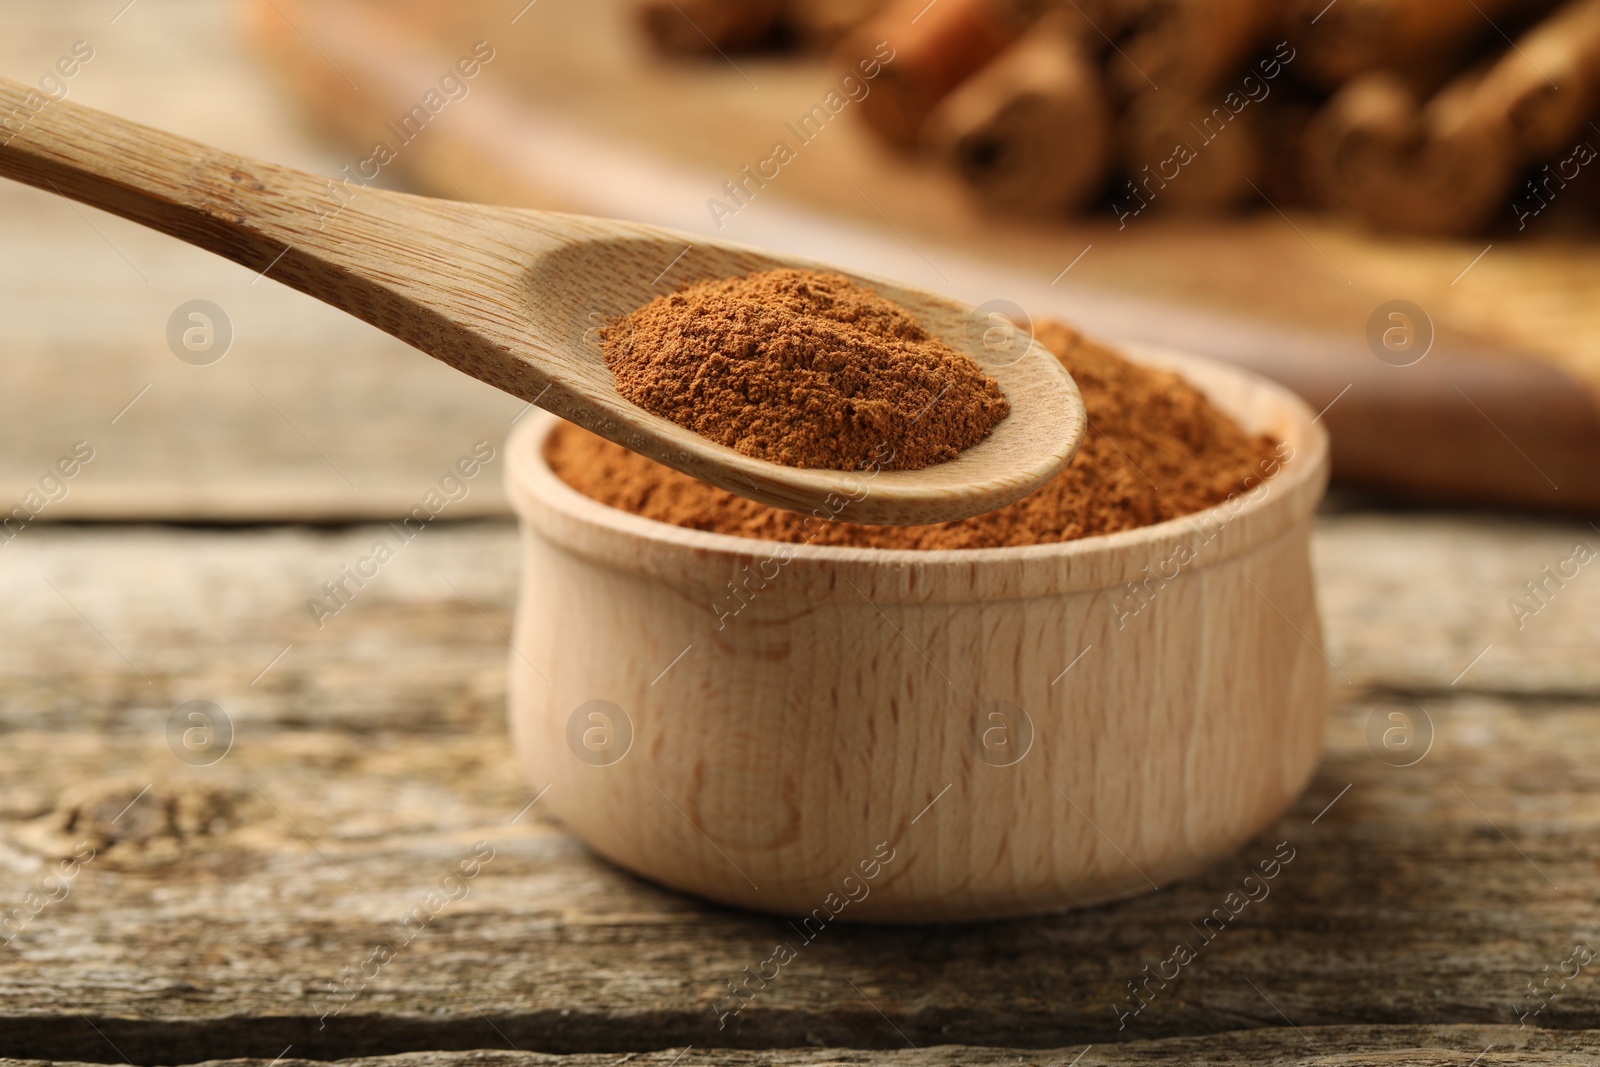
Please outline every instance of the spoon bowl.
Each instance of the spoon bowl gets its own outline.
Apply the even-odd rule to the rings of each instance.
[[[440,200],[376,189],[349,172],[339,181],[237,156],[63,100],[33,111],[26,88],[0,79],[0,112],[32,115],[21,128],[0,127],[0,175],[107,210],[223,256],[346,311],[464,372],[657,461],[733,493],[788,510],[871,524],[922,524],[959,519],[1001,507],[1042,486],[1071,460],[1086,426],[1083,403],[1068,373],[1046,349],[960,302],[897,283],[740,245],[623,221]],[[620,395],[599,347],[600,329],[656,297],[698,281],[778,268],[834,271],[903,306],[932,334],[975,360],[1000,386],[1012,409],[987,438],[949,462],[915,471],[797,469],[746,455],[638,407]]]

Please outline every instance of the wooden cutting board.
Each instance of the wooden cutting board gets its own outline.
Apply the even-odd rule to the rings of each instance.
[[[418,0],[257,0],[247,8],[250,33],[284,85],[349,152],[342,187],[402,183],[434,195],[631,218],[783,249],[939,288],[977,304],[997,298],[1107,336],[1183,348],[1261,371],[1302,393],[1332,430],[1336,479],[1417,498],[1583,511],[1600,503],[1600,244],[1548,233],[1491,235],[1469,242],[1384,239],[1329,220],[1266,209],[1238,219],[1138,218],[1124,228],[1105,218],[1021,222],[982,215],[948,176],[884,152],[843,112],[731,216],[709,209],[742,167],[770,157],[775,141],[794,138],[786,124],[823,97],[834,77],[826,65],[808,58],[734,56],[702,62],[672,62],[651,55],[632,28],[626,0],[571,5],[482,0],[437,6]],[[1408,326],[1433,341],[1395,354],[1368,337]],[[475,48],[488,58],[471,78],[446,78]],[[1394,300],[1421,308],[1403,320],[1388,317]]]

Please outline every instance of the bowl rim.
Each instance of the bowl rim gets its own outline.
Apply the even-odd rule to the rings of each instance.
[[[550,468],[542,447],[560,418],[543,410],[516,425],[507,440],[506,490],[523,525],[579,554],[616,563],[613,552],[573,536],[581,529],[597,535],[660,546],[741,563],[780,556],[787,563],[857,564],[880,569],[999,566],[1091,559],[1125,550],[1185,541],[1210,519],[1220,519],[1219,530],[1258,526],[1264,514],[1284,510],[1309,516],[1326,487],[1329,445],[1326,431],[1301,398],[1280,384],[1240,367],[1168,349],[1111,341],[1116,351],[1142,364],[1177,372],[1230,415],[1241,419],[1239,398],[1250,391],[1266,397],[1280,424],[1269,428],[1291,444],[1295,453],[1256,489],[1233,495],[1212,507],[1146,526],[1071,540],[1031,545],[949,549],[887,549],[777,541],[688,528],[628,512],[596,500],[567,484]],[[1235,536],[1230,550],[1214,552],[1190,569],[1215,565],[1282,533],[1287,521],[1249,536]],[[1218,396],[1218,386],[1237,394]]]

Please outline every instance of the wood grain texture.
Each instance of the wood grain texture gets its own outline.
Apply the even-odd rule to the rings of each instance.
[[[63,722],[109,731],[155,728],[182,701],[202,698],[219,702],[243,720],[285,726],[317,726],[354,732],[395,731],[430,734],[498,728],[504,705],[504,640],[517,581],[513,531],[500,525],[453,524],[420,532],[408,543],[388,523],[323,534],[282,529],[234,536],[153,528],[30,529],[0,550],[0,574],[12,621],[0,650],[6,682],[0,689],[0,719],[7,729],[46,729]],[[312,597],[337,607],[323,589],[382,541],[396,557],[336,615],[319,620],[307,607]]]
[[[1338,670],[1334,682],[1414,692],[1469,690],[1535,695],[1543,693],[1600,694],[1600,661],[1591,653],[1600,641],[1600,568],[1577,561],[1600,549],[1600,532],[1587,522],[1545,523],[1481,517],[1362,514],[1324,516],[1313,542],[1320,600],[1327,623],[1328,652]]]
[[[485,1017],[515,1046],[556,1051],[629,1051],[676,1046],[895,1048],[949,1041],[1037,1048],[1281,1026],[1347,1025],[1353,1022],[1515,1024],[1536,1006],[1526,987],[1596,937],[1586,924],[1595,835],[1593,705],[1518,707],[1491,700],[1424,703],[1436,731],[1431,753],[1404,771],[1380,763],[1366,746],[1366,721],[1383,706],[1355,704],[1336,715],[1329,758],[1306,800],[1265,834],[1196,878],[1126,903],[1025,922],[932,928],[827,927],[721,1030],[717,1019],[740,1003],[727,988],[797,935],[785,921],[710,908],[618,874],[532,811],[508,825],[532,798],[496,739],[380,738],[306,729],[242,736],[221,764],[192,772],[176,762],[158,733],[102,737],[58,731],[9,733],[3,759],[9,795],[35,793],[39,805],[6,813],[4,899],[20,908],[56,859],[87,841],[99,851],[78,873],[70,897],[32,917],[6,949],[0,1050],[59,1058],[110,1058],[82,1012],[133,1060],[276,1055],[288,1044],[315,1058],[499,1044]],[[395,929],[483,840],[495,850],[460,901],[439,907],[415,935]],[[1205,943],[1192,924],[1238,905],[1244,879],[1287,840],[1294,851],[1265,896]],[[1592,980],[1567,983],[1528,1028],[1595,1028],[1600,1005]],[[1129,989],[1183,942],[1200,955],[1119,1030]],[[350,977],[383,946],[394,954],[369,982]]]
[[[8,512],[73,443],[82,439],[96,448],[96,459],[38,519],[347,520],[406,515],[477,440],[498,444],[523,403],[460,374],[358,321],[216,257],[111,216],[14,183],[0,181],[0,295],[6,323],[0,361],[0,509]],[[107,108],[221,147],[332,175],[354,158],[309,139],[245,54],[229,4],[195,5],[176,0],[142,0],[114,24],[99,7],[22,2],[0,8],[0,73],[32,83],[79,39],[95,46],[95,57],[68,83],[69,99]],[[167,320],[180,305],[195,298],[216,302],[231,320],[234,344],[222,361],[206,367],[183,364],[167,347]],[[484,479],[449,513],[464,516],[506,513],[498,479]]]
[[[58,721],[108,730],[151,727],[183,699],[210,698],[262,724],[317,725],[356,732],[498,730],[505,697],[505,645],[518,586],[518,535],[508,523],[430,528],[402,546],[394,528],[384,524],[318,534],[289,530],[228,534],[154,529],[30,529],[0,550],[0,598],[17,621],[0,644],[0,725],[7,729],[46,728]],[[1538,524],[1465,517],[1394,517],[1359,513],[1322,517],[1313,534],[1313,561],[1336,694],[1365,692],[1600,695],[1600,668],[1589,653],[1600,638],[1600,572],[1588,565],[1519,630],[1505,600],[1584,543],[1600,549],[1600,537],[1585,525]],[[306,602],[366,554],[381,540],[397,550],[395,559],[320,629]],[[285,647],[293,645],[270,671],[256,679]]]
[[[47,863],[87,839],[99,844],[66,899],[39,912],[0,954],[0,1054],[120,1062],[80,1011],[136,1062],[185,1062],[232,1055],[331,1057],[417,1049],[504,1047],[622,1052],[712,1046],[895,1049],[949,1042],[1071,1052],[1011,1054],[1064,1065],[1088,1041],[1114,1063],[1103,1042],[1183,1036],[1195,1043],[1151,1046],[1150,1057],[1316,1060],[1272,1004],[1327,1053],[1406,1060],[1405,1048],[1448,1048],[1472,1056],[1516,1032],[1528,984],[1600,936],[1590,926],[1600,750],[1588,663],[1570,646],[1499,644],[1452,689],[1457,664],[1433,657],[1502,610],[1455,587],[1464,572],[1487,593],[1566,541],[1570,530],[1460,520],[1451,525],[1356,515],[1323,520],[1316,542],[1331,658],[1355,683],[1338,685],[1326,758],[1306,796],[1271,830],[1194,879],[1133,900],[1047,920],[938,928],[830,928],[721,1032],[712,1006],[788,932],[784,922],[706,907],[617,873],[541,817],[548,797],[511,823],[534,796],[509,755],[501,715],[517,548],[505,525],[427,530],[319,632],[303,602],[388,527],[333,533],[33,529],[4,549],[4,599],[16,620],[0,647],[0,902],[8,915],[41,887]],[[1154,968],[1285,839],[1296,851],[1263,900],[1250,905],[1121,1031],[1112,1005],[1147,964]],[[326,983],[365,960],[480,839],[497,849],[465,898],[448,906],[322,1031]],[[215,700],[237,724],[235,748],[213,768],[186,767],[168,749],[166,723],[180,700]],[[1600,1026],[1600,995],[1585,968],[1518,1035],[1558,1057],[1586,1038],[1560,1031]],[[1600,618],[1600,589],[1575,581],[1536,620],[1577,640]],[[1407,768],[1380,741],[1398,711],[1434,737],[1422,761]],[[1521,672],[1547,691],[1514,698],[1491,691]],[[251,681],[289,640],[295,647],[252,687]],[[152,679],[148,687],[106,638]]]
[[[758,1067],[834,1067],[841,1064],[870,1064],[888,1067],[1125,1067],[1165,1064],[1196,1064],[1208,1067],[1254,1067],[1263,1063],[1291,1067],[1367,1067],[1398,1062],[1415,1067],[1458,1067],[1466,1056],[1488,1065],[1521,1064],[1536,1067],[1580,1067],[1600,1062],[1594,1050],[1600,1031],[1521,1031],[1507,1026],[1354,1026],[1264,1029],[1203,1037],[1131,1042],[1045,1050],[939,1045],[912,1050],[782,1049],[754,1052],[730,1049],[671,1049],[618,1056],[614,1053],[553,1055],[491,1047],[467,1052],[421,1052],[340,1060],[347,1067],[615,1067],[619,1062],[649,1067]],[[310,1067],[323,1061],[299,1059],[291,1051],[280,1059],[212,1060],[194,1067]],[[69,1067],[62,1061],[0,1059],[0,1067]]]
[[[505,651],[495,627],[508,635],[518,576],[517,535],[507,524],[429,529],[401,548],[395,530],[384,524],[324,535],[290,531],[238,534],[144,530],[29,530],[1,549],[0,592],[14,619],[27,619],[0,644],[6,686],[0,693],[0,724],[10,729],[87,723],[97,729],[151,728],[179,702],[206,696],[263,723],[328,726],[352,731],[501,729]],[[1505,601],[1547,565],[1569,558],[1577,541],[1600,545],[1588,527],[1356,514],[1322,518],[1311,540],[1335,688],[1360,691],[1600,694],[1600,673],[1589,654],[1600,631],[1600,582],[1589,567],[1519,631]],[[380,540],[398,548],[397,558],[346,607],[319,627],[306,602]],[[285,646],[294,647],[252,685]]]

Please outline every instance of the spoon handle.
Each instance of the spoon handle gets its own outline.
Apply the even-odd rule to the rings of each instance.
[[[328,203],[330,182],[300,172],[234,155],[67,101],[49,99],[36,90],[0,78],[0,175],[100,208],[262,272],[282,255],[273,277],[310,292],[311,277],[300,277],[308,264],[285,249],[307,246],[307,230],[318,237],[316,205]]]
[[[449,222],[431,225],[445,208],[430,200],[334,180],[230,153],[64,100],[51,100],[24,86],[0,78],[0,175],[100,208],[219,255],[334,306],[489,383],[527,399],[546,394],[547,372],[532,360],[508,355],[506,344],[490,344],[451,316],[484,305],[494,315],[494,293],[460,292],[462,249],[448,241]],[[555,387],[549,399],[560,400],[569,391]],[[442,301],[440,291],[455,287]]]

